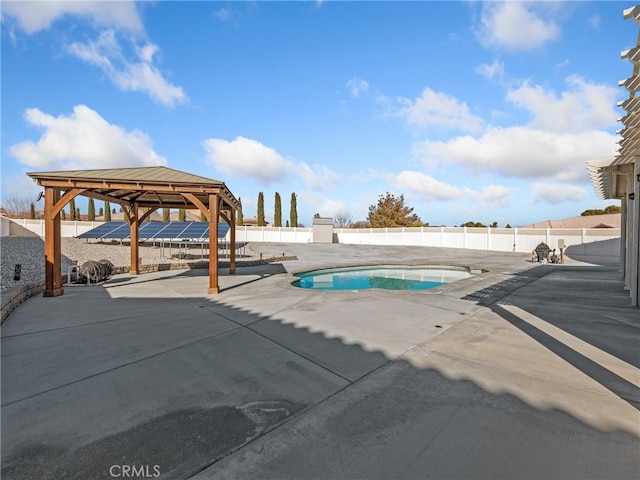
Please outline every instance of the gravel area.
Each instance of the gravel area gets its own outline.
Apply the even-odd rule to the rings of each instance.
[[[2,237],[0,241],[1,271],[1,289],[5,290],[21,284],[44,280],[44,240],[39,237]],[[128,244],[112,243],[103,243],[73,238],[62,238],[62,273],[66,274],[69,266],[75,263],[80,265],[89,260],[98,260],[107,259],[117,267],[130,265],[130,248]],[[149,264],[191,261],[201,259],[202,249],[199,244],[187,250],[180,249],[175,246],[171,249],[151,246],[140,245],[139,254],[142,260],[141,265]],[[188,260],[170,257],[181,251],[197,256],[196,259]],[[15,264],[21,264],[21,278],[18,282],[14,280]],[[204,254],[208,260],[208,251],[205,247]],[[248,248],[246,253],[251,254]]]

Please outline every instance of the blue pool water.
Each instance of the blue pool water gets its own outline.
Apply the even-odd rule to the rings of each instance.
[[[375,288],[379,288],[391,290],[425,290],[468,277],[471,275],[468,270],[425,267],[393,266],[376,266],[312,271],[298,274],[299,280],[292,283],[295,287],[320,290],[357,290]]]

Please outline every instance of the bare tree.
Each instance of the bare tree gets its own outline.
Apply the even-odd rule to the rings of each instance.
[[[30,208],[32,200],[28,197],[11,196],[6,198],[2,199],[1,204],[2,211],[5,216],[12,218],[29,218]]]
[[[352,216],[349,212],[345,211],[341,211],[336,214],[333,221],[335,226],[339,228],[347,228],[351,225],[352,221]]]

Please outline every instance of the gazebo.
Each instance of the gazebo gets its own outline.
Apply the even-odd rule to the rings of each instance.
[[[239,202],[223,182],[176,170],[163,166],[151,167],[37,172],[26,173],[39,185],[44,187],[45,207],[44,211],[45,229],[45,286],[43,295],[47,297],[63,295],[61,265],[61,211],[73,198],[80,195],[120,205],[130,225],[131,275],[139,274],[138,230],[140,223],[159,208],[196,208],[201,211],[209,224],[209,284],[208,293],[219,293],[217,241],[219,217],[230,226],[230,273],[235,273],[235,212],[240,206]]]

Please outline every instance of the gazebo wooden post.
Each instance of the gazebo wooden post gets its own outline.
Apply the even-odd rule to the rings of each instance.
[[[138,246],[139,239],[138,235],[139,231],[139,224],[138,205],[134,202],[130,208],[129,218],[130,226],[130,248],[131,258],[130,275],[139,275],[139,244]]]
[[[236,223],[235,212],[232,208],[229,215],[230,237],[230,260],[229,273],[234,275],[236,268]]]
[[[45,187],[45,287],[43,292],[43,296],[48,297],[53,297],[63,295],[61,268],[61,228],[60,213],[53,214],[55,208],[60,198],[60,189],[52,187]]]
[[[218,198],[217,194],[209,194],[209,279],[209,283],[208,294],[215,294],[219,293],[218,273],[218,220],[220,212]]]

